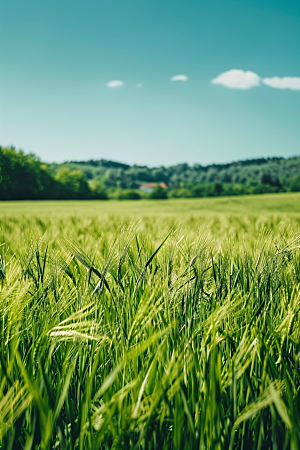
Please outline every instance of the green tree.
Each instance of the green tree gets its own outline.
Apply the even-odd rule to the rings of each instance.
[[[58,170],[54,178],[61,183],[63,187],[63,195],[62,193],[63,198],[83,199],[87,199],[93,197],[87,181],[86,177],[82,171],[78,170],[70,170],[66,168],[62,168]]]
[[[162,187],[159,185],[157,185],[150,194],[149,198],[150,197],[152,199],[166,199],[167,197],[167,193],[166,189]]]
[[[7,148],[0,147],[0,199],[5,200],[45,199],[56,198],[60,190],[60,186],[53,178],[48,169],[47,165],[43,164],[32,154],[26,155],[21,151],[16,151],[13,147]]]
[[[104,199],[102,200],[108,199],[108,198],[107,192],[103,184],[97,180],[92,180],[89,184],[90,190],[91,188],[92,197],[96,199]]]
[[[223,187],[222,183],[215,183],[214,186],[214,192],[216,196],[220,196],[223,192]]]
[[[291,180],[290,185],[291,191],[295,192],[300,191],[300,174],[299,176],[293,177]]]
[[[129,189],[123,190],[118,190],[117,197],[119,200],[139,200],[141,197],[140,193],[134,190]]]

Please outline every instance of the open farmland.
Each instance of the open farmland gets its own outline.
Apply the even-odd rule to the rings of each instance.
[[[274,195],[155,201],[118,201],[0,202],[0,450],[47,450],[170,449],[178,450],[207,449],[299,449],[300,440],[300,194],[278,194]]]

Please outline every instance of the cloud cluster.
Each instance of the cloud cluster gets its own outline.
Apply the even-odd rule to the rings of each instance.
[[[106,85],[107,87],[111,88],[115,88],[120,87],[124,85],[124,82],[121,80],[112,80],[106,83]],[[185,82],[189,79],[188,78],[187,76],[183,74],[181,74],[173,76],[169,79],[172,81],[180,81]],[[143,86],[143,84],[141,83],[137,83],[136,86],[138,88],[142,88]]]
[[[124,85],[124,82],[121,80],[112,80],[107,83],[107,87],[111,88],[115,88],[120,87]]]
[[[172,81],[182,81],[184,82],[188,80],[188,77],[186,75],[180,74],[178,75],[173,76],[169,79]]]
[[[232,69],[221,74],[212,80],[211,81],[212,84],[219,84],[227,87],[233,89],[242,89],[244,90],[259,86],[260,82],[260,77],[252,71],[245,71],[236,69]]]
[[[212,84],[217,84],[222,85],[228,88],[235,89],[241,89],[245,90],[250,89],[254,87],[260,86],[262,83],[270,87],[278,89],[283,89],[300,90],[300,77],[284,77],[262,78],[254,72],[250,71],[245,71],[238,69],[233,69],[222,73],[212,80],[211,81]]]
[[[283,89],[300,90],[300,78],[298,77],[284,77],[280,78],[278,77],[275,77],[271,78],[265,78],[261,81],[265,84],[271,87],[279,89]]]
[[[279,77],[275,76],[271,78],[262,78],[257,74],[251,71],[246,71],[239,69],[232,69],[222,73],[210,81],[212,82],[210,83],[224,86],[231,89],[247,90],[259,86],[263,84],[276,89],[281,89],[300,90],[300,77]],[[105,85],[110,88],[115,88],[122,87],[125,83],[121,80],[111,80]],[[186,82],[189,78],[183,74],[179,74],[171,77],[170,80],[173,81]],[[137,83],[136,88],[143,88],[143,83]]]

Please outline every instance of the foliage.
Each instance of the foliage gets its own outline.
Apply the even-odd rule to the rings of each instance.
[[[115,189],[117,190],[113,190],[110,194],[110,197],[115,199],[122,200],[137,200],[141,199],[141,193],[136,190],[130,189]]]
[[[89,187],[85,174],[78,169],[72,170],[66,167],[60,167],[55,174],[49,170],[49,166],[40,162],[34,155],[26,155],[21,151],[17,151],[13,148],[4,148],[0,147],[0,200],[16,200],[61,199],[91,199],[89,198],[103,199],[107,199],[107,194],[102,184],[94,180]]]
[[[40,163],[38,159],[33,154],[26,155],[21,151],[17,152],[12,148],[4,148],[0,147],[0,199],[4,200],[15,199],[44,199],[51,198],[54,192],[56,196],[61,187],[60,184],[55,182],[46,165]]]
[[[76,161],[59,164],[43,164],[33,155],[26,155],[21,151],[17,152],[14,148],[0,148],[0,199],[4,200],[15,199],[105,199],[110,198],[117,199],[160,198],[169,198],[210,197],[300,191],[300,157],[260,159],[208,166],[181,164],[175,166],[150,168],[144,166],[130,165],[104,160]],[[139,187],[146,182],[157,183],[157,187],[149,195],[139,192]],[[163,182],[167,185],[167,190],[163,190],[158,185]]]
[[[167,198],[167,194],[166,189],[162,187],[158,184],[158,186],[157,184],[151,193],[150,193],[149,197],[152,199],[165,199]]]
[[[294,192],[300,191],[300,175],[293,177],[290,181],[290,183],[291,191]]]
[[[210,226],[197,227],[191,214],[184,216],[174,209],[178,221],[184,219],[185,226],[167,226],[173,222],[167,215],[147,217],[142,224],[130,222],[121,225],[118,216],[84,215],[84,201],[78,215],[70,215],[52,216],[53,203],[49,204],[49,218],[40,215],[17,213],[0,217],[1,238],[0,331],[0,449],[48,450],[161,449],[185,450],[196,449],[298,449],[300,445],[299,409],[300,291],[300,243],[295,213],[288,216],[297,229],[294,233],[286,224],[286,216],[278,214],[271,219],[261,215],[217,215],[218,221],[210,217]],[[212,206],[219,199],[197,200],[199,205],[207,202]],[[31,227],[35,233],[27,234]]]
[[[171,191],[170,196],[178,196],[182,194],[187,197],[194,196],[237,195],[238,190],[234,191],[234,186],[243,186],[244,193],[251,194],[257,192],[283,192],[291,190],[291,181],[300,176],[300,156],[291,158],[267,158],[239,161],[227,164],[213,164],[208,166],[181,164],[175,166],[150,168],[145,166],[132,166],[105,160],[75,161],[64,163],[64,166],[74,169],[79,168],[85,173],[88,178],[95,178],[101,180],[107,188],[135,189],[145,182],[165,182]],[[192,187],[197,189],[202,186],[203,195],[194,194]],[[52,165],[51,170],[56,171],[59,165]],[[218,188],[214,191],[216,184]]]
[[[62,197],[66,198],[87,199],[91,197],[91,191],[88,185],[85,175],[79,170],[70,170],[67,168],[61,167],[55,175],[55,179],[59,181],[63,186],[63,192]]]
[[[103,200],[109,199],[108,198],[107,192],[106,190],[102,183],[96,180],[91,180],[89,183],[89,187],[92,193],[92,197],[96,199]]]

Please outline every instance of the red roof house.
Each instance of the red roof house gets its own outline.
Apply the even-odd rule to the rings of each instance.
[[[159,185],[161,187],[165,189],[167,189],[167,185],[163,182],[159,182],[161,183],[148,183],[142,184],[139,189],[146,193],[151,193],[154,189],[155,187]]]

